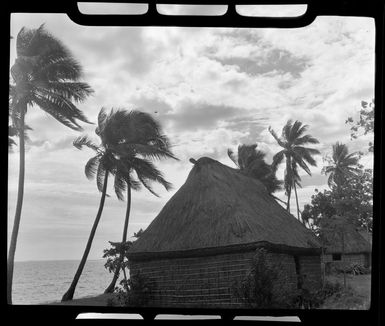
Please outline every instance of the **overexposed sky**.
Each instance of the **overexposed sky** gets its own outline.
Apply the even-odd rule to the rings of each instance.
[[[367,18],[341,17],[319,17],[309,26],[297,29],[258,29],[147,27],[88,27],[75,24],[65,14],[13,14],[11,20],[11,66],[15,58],[15,39],[21,27],[36,28],[43,23],[50,32],[65,43],[84,68],[84,79],[96,91],[88,100],[79,106],[90,120],[94,122],[101,107],[136,109],[150,113],[159,120],[174,146],[173,151],[180,161],[165,161],[156,163],[175,188],[168,193],[157,186],[161,198],[157,198],[145,190],[133,193],[129,235],[148,225],[168,200],[184,182],[192,166],[188,159],[208,156],[230,166],[234,166],[227,156],[227,148],[235,150],[239,143],[259,143],[259,148],[265,150],[269,162],[279,148],[267,129],[270,125],[280,134],[282,126],[290,118],[309,125],[309,133],[321,141],[317,148],[325,155],[336,141],[347,143],[351,151],[366,150],[370,135],[351,142],[349,127],[344,121],[350,116],[357,119],[361,100],[370,101],[374,96],[374,20]],[[25,195],[16,256],[17,260],[80,259],[98,208],[100,197],[95,182],[87,180],[84,174],[84,165],[93,152],[86,150],[80,151],[72,146],[72,141],[81,134],[65,127],[36,107],[29,109],[25,122],[34,129],[29,133],[31,140],[27,146],[26,159]],[[110,187],[103,214],[89,259],[100,258],[109,241],[121,241],[126,202],[119,202]],[[323,163],[319,155],[317,168],[312,168],[313,177],[303,177],[303,188],[298,190],[301,207],[308,202],[315,188],[326,188],[325,177],[320,174]],[[16,200],[18,165],[18,155],[16,147],[9,155],[9,182],[8,221],[12,225]],[[84,133],[99,141],[94,132],[95,125],[84,125]],[[373,155],[366,155],[362,160],[369,168],[372,163]],[[283,178],[283,168],[277,177]]]

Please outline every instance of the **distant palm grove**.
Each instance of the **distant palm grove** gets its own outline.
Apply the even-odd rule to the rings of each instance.
[[[159,184],[168,191],[173,187],[156,165],[160,160],[180,161],[172,150],[172,140],[165,134],[159,121],[150,114],[129,108],[113,108],[113,102],[109,108],[94,108],[98,115],[89,119],[77,106],[94,93],[91,86],[83,80],[83,70],[81,65],[62,42],[48,32],[42,24],[38,29],[21,28],[15,40],[17,57],[10,70],[9,99],[9,150],[17,150],[19,157],[19,170],[16,206],[8,254],[7,277],[7,301],[12,304],[12,289],[15,256],[21,218],[28,219],[28,213],[23,211],[25,169],[29,169],[25,157],[25,143],[28,139],[27,133],[34,130],[26,124],[26,117],[29,111],[39,109],[47,113],[60,123],[74,131],[73,146],[80,150],[84,148],[90,150],[91,155],[83,167],[86,179],[95,180],[100,199],[99,207],[94,209],[96,214],[79,266],[67,291],[62,295],[62,301],[72,300],[79,280],[83,272],[104,207],[108,182],[112,183],[117,199],[126,202],[126,210],[122,214],[123,228],[120,242],[114,244],[117,249],[113,252],[113,260],[106,264],[112,273],[111,283],[106,286],[105,293],[116,292],[119,275],[123,275],[123,288],[128,290],[130,282],[126,272],[126,252],[130,245],[128,230],[131,206],[131,192],[146,189],[151,195],[158,196],[153,188],[153,184]],[[272,144],[279,146],[279,151],[273,154],[271,164],[266,161],[267,153],[259,148],[257,139],[251,144],[239,144],[236,152],[229,148],[226,154],[233,162],[238,173],[258,181],[264,186],[267,193],[276,200],[301,223],[320,237],[322,233],[322,221],[337,215],[368,232],[372,232],[373,210],[373,171],[365,168],[360,162],[363,152],[350,152],[348,145],[338,141],[330,145],[329,153],[321,153],[321,140],[313,136],[311,127],[298,120],[287,120],[279,134],[271,126],[267,128]],[[322,169],[328,188],[322,191],[317,191],[309,198],[300,198],[298,188],[302,187],[301,175],[312,176],[311,167],[317,167],[322,158],[325,163]],[[356,122],[348,116],[346,123],[351,126],[351,138],[355,139],[364,134],[373,133],[374,100],[370,103],[362,101],[361,106],[360,121]],[[95,118],[96,143],[91,136],[74,134],[83,130],[83,124],[91,124]],[[369,143],[366,153],[374,151],[374,143]],[[295,210],[290,206],[291,198],[295,199]],[[279,180],[278,171],[283,171],[283,180]],[[280,200],[278,193],[284,193],[285,198]]]

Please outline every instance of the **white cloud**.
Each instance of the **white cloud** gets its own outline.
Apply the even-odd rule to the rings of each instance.
[[[14,37],[23,25],[34,28],[45,22],[48,29],[68,46],[84,68],[86,81],[94,88],[95,94],[79,106],[94,123],[101,106],[135,108],[152,114],[159,119],[173,144],[175,155],[180,158],[179,162],[168,161],[156,163],[167,179],[174,184],[174,191],[168,192],[157,186],[161,198],[155,198],[144,189],[133,194],[132,215],[129,233],[145,227],[157,214],[166,202],[184,182],[192,166],[188,159],[209,156],[233,167],[227,155],[227,148],[235,149],[241,143],[259,143],[259,148],[266,152],[268,163],[280,148],[267,130],[270,125],[280,134],[282,127],[290,117],[309,125],[308,133],[320,140],[318,147],[325,155],[337,140],[347,143],[352,151],[365,147],[372,138],[371,134],[351,142],[349,127],[344,121],[350,116],[357,120],[361,100],[369,100],[373,97],[374,83],[374,22],[368,18],[327,17],[317,18],[311,26],[295,29],[214,29],[169,27],[165,28],[149,27],[144,28],[92,27],[76,25],[64,15],[14,14],[12,18],[11,33]],[[17,258],[26,257],[44,258],[44,252],[36,253],[43,242],[47,248],[47,260],[56,251],[61,258],[78,257],[97,209],[99,194],[94,183],[84,177],[84,166],[92,152],[73,149],[72,140],[81,134],[62,126],[38,109],[34,108],[28,111],[27,122],[33,129],[30,133],[31,142],[26,155],[26,193]],[[99,257],[108,240],[120,240],[125,204],[117,201],[111,189],[91,257]],[[9,220],[13,218],[17,184],[18,148],[9,157]],[[311,168],[315,179],[303,179],[306,186],[298,191],[302,206],[309,199],[315,185],[320,189],[322,180],[319,174],[322,167],[322,156],[318,156],[318,168]],[[97,140],[94,133],[95,125],[84,125],[85,132]],[[11,65],[15,57],[15,40],[11,40]],[[362,160],[366,166],[371,166],[372,156],[367,154]],[[51,234],[55,234],[64,241],[55,242]],[[282,177],[284,167],[277,173]]]

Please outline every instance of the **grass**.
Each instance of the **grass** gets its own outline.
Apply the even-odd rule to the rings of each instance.
[[[327,298],[320,308],[321,309],[345,309],[349,310],[353,309],[358,310],[364,310],[369,309],[370,305],[371,276],[370,274],[364,275],[352,275],[346,274],[346,281],[347,287],[340,292],[333,294],[331,297]],[[337,275],[330,275],[326,276],[326,280],[333,283],[337,283],[343,284],[343,277],[342,273]]]

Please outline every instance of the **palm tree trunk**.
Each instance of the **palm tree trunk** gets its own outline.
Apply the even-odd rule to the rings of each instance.
[[[342,261],[344,261],[345,257],[345,242],[344,235],[344,231],[341,227],[342,246]],[[346,270],[344,262],[343,263],[343,274],[344,288],[346,288]]]
[[[287,155],[286,158],[286,172],[289,177],[285,177],[289,179],[287,180],[286,180],[289,184],[288,193],[287,210],[290,214],[290,201],[292,186],[293,181],[292,179],[291,160],[290,156]]]
[[[72,300],[76,287],[85,265],[96,231],[98,224],[100,220],[104,205],[106,195],[108,176],[108,170],[105,173],[104,183],[99,208],[93,225],[87,243],[84,253],[73,280],[68,290],[63,296],[61,301],[65,301]]]
[[[300,217],[300,213],[298,199],[297,191],[296,187],[296,183],[294,181],[294,188],[296,200],[297,210],[297,216],[298,220],[302,222],[303,224],[303,222]]]
[[[122,266],[124,259],[124,252],[122,252],[121,251],[118,265],[115,271],[114,276],[110,284],[104,292],[105,293],[111,293],[114,291],[115,285],[119,277],[120,271],[122,269],[124,273],[125,281],[127,281],[125,272],[124,267],[122,267]],[[122,243],[122,244],[126,242],[127,240],[127,233],[129,221],[131,202],[131,189],[128,185],[127,192],[127,205],[126,214],[123,232]]]
[[[8,257],[7,272],[7,300],[8,304],[12,304],[12,290],[13,280],[14,262],[18,235],[20,223],[24,192],[25,166],[25,139],[24,122],[27,105],[25,104],[21,109],[20,115],[19,138],[19,170],[18,189],[17,202],[14,221],[11,238]]]
[[[291,184],[289,187],[288,196],[287,206],[287,210],[290,214],[290,204],[291,190]]]

